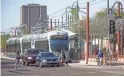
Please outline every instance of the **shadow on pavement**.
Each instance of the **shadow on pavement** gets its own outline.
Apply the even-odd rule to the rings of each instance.
[[[124,63],[113,63],[112,66],[117,66],[124,65]]]
[[[18,71],[31,71],[29,70],[19,69]]]
[[[1,62],[1,65],[4,65],[7,64],[5,65],[10,64],[14,64],[14,62]]]
[[[19,74],[23,74],[24,73],[20,73],[18,69],[18,71],[13,70],[15,71],[9,71],[7,72],[11,72]]]

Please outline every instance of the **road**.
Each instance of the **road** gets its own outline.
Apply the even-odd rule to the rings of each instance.
[[[14,60],[2,59],[1,60],[1,75],[4,76],[124,76],[124,74],[110,72],[113,71],[113,70],[112,70],[108,72],[108,70],[104,70],[92,68],[86,68],[88,67],[80,68],[76,68],[67,66],[63,67],[42,67],[44,68],[37,67],[33,66],[35,65],[27,66],[23,66],[21,65],[20,69],[17,71],[14,70]],[[124,71],[123,69],[118,69],[116,70],[115,68],[115,71],[119,72],[120,71]]]

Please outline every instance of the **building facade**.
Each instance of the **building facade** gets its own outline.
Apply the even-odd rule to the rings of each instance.
[[[48,25],[46,25],[42,24],[44,22],[42,21],[47,21],[47,6],[43,6],[38,4],[29,4],[27,5],[22,5],[22,7],[20,9],[20,15],[21,13],[20,18],[20,24],[23,25],[25,24],[28,28],[27,28],[29,33],[33,33],[32,32],[31,28],[36,26],[36,25],[39,21],[41,23],[41,27],[42,26],[44,26],[48,27]]]

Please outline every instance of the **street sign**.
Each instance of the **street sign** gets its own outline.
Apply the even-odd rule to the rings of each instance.
[[[107,8],[107,16],[109,19],[113,19],[114,17],[114,9],[112,8]]]

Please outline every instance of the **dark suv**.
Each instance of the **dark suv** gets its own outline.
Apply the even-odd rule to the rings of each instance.
[[[23,65],[29,66],[29,64],[35,64],[37,55],[39,54],[40,50],[38,49],[25,49],[23,56],[22,54],[22,59]]]

